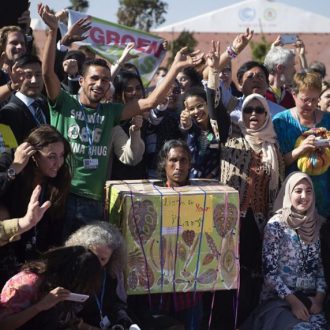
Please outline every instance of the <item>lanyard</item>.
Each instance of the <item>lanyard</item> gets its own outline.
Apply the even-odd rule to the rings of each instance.
[[[85,125],[86,131],[88,137],[89,147],[88,152],[90,159],[92,156],[93,138],[93,133],[95,129],[97,118],[99,111],[100,104],[98,104],[96,111],[96,112],[93,128],[91,131],[88,125],[88,120],[85,108],[79,101],[81,109],[81,110],[84,116]]]
[[[97,294],[95,294],[95,298],[100,314],[101,322],[103,319],[103,307],[104,297],[106,281],[106,272],[104,269],[103,276],[103,281],[101,291],[100,300],[99,297],[98,298]]]

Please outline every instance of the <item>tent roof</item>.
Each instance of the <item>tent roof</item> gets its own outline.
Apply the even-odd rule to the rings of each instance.
[[[46,30],[47,28],[46,24],[41,20],[43,19],[37,18],[32,18],[31,21],[30,27],[34,30]]]
[[[229,6],[176,23],[155,29],[155,32],[180,32],[184,30],[195,32],[217,32],[226,33],[240,32],[248,26],[257,33],[263,32],[266,33],[330,33],[330,19],[326,17],[295,7],[273,0],[248,0]]]

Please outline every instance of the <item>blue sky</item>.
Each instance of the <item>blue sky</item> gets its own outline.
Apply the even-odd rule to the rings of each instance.
[[[163,25],[170,24],[214,10],[240,2],[242,0],[163,0],[168,3],[168,12],[166,15],[166,21]],[[116,14],[119,4],[119,0],[89,0],[89,7],[88,14],[110,21],[115,22],[117,21]],[[282,0],[278,2],[286,3],[321,15],[324,15],[330,18],[330,5],[329,0],[319,0],[315,1],[307,0]],[[70,5],[70,0],[48,0],[43,3],[47,3],[52,8],[57,11]],[[32,18],[37,18],[37,6],[38,0],[30,0],[31,4],[30,9]],[[262,1],[270,1],[268,0],[259,0]]]

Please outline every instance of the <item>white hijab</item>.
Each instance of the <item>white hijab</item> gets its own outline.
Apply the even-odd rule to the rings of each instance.
[[[262,161],[267,168],[269,169],[270,173],[270,190],[276,193],[278,188],[279,180],[279,161],[278,159],[275,145],[277,141],[277,137],[273,126],[270,112],[268,104],[266,99],[259,94],[255,93],[246,97],[242,105],[242,109],[239,121],[238,122],[242,133],[252,149],[257,153],[261,153],[259,152],[262,151]],[[244,123],[243,116],[243,111],[253,99],[258,100],[262,105],[266,112],[266,119],[264,123],[260,128],[256,130],[247,128]]]

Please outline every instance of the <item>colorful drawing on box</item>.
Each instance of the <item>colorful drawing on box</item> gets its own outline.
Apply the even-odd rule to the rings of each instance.
[[[224,204],[217,204],[215,208],[214,207],[213,218],[214,224],[216,229],[218,233],[221,237],[225,237],[227,233],[228,233],[234,228],[236,224],[238,211],[236,206],[234,204],[228,203],[228,205]]]
[[[221,186],[210,193],[208,192],[209,186],[198,191],[199,188],[192,187],[179,194],[170,190],[162,190],[162,194],[150,194],[151,190],[144,183],[140,193],[135,193],[117,194],[120,202],[112,200],[112,205],[121,205],[121,215],[120,222],[127,245],[128,254],[127,283],[128,294],[139,294],[167,292],[175,292],[201,291],[237,288],[239,267],[238,262],[238,230],[239,208],[238,194],[234,189]],[[195,188],[194,195],[190,192]],[[127,189],[127,184],[121,186]]]
[[[152,202],[149,200],[145,200],[141,202],[138,201],[134,202],[130,210],[129,215],[129,220],[128,222],[131,233],[135,241],[138,242],[141,240],[144,245],[150,238],[155,230],[157,222],[157,213],[154,208]]]

